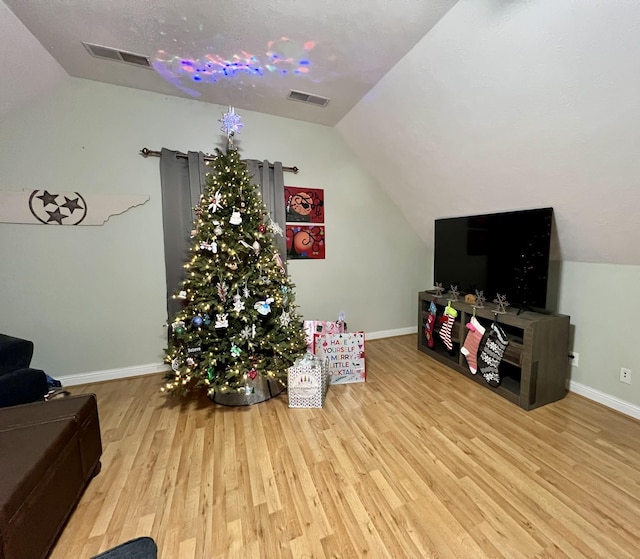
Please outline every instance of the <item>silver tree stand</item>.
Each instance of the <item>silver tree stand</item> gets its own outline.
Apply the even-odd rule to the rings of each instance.
[[[208,397],[215,403],[227,406],[247,406],[263,402],[279,395],[285,390],[285,386],[274,380],[267,379],[261,376],[257,376],[254,380],[248,381],[247,390],[236,392],[223,392],[217,391]]]

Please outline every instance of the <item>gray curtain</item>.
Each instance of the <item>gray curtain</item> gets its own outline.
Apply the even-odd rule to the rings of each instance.
[[[188,152],[187,157],[175,151],[162,148],[160,159],[166,283],[167,281],[167,307],[168,317],[173,317],[182,307],[182,300],[172,298],[177,292],[184,278],[184,265],[188,259],[188,249],[190,245],[190,234],[193,227],[195,215],[193,209],[197,206],[201,192],[205,189],[207,169],[203,152]],[[271,218],[281,226],[284,235],[275,235],[275,242],[282,259],[286,260],[284,183],[282,163],[278,162],[271,164],[267,161],[246,160],[252,181],[258,187]]]
[[[182,307],[182,301],[174,298],[184,278],[184,265],[187,261],[190,238],[195,216],[193,210],[198,204],[200,195],[206,183],[204,157],[203,152],[189,152],[186,157],[180,156],[174,151],[163,148],[161,152],[160,164],[163,216],[165,268],[167,287],[167,309],[169,317],[173,317]]]
[[[258,186],[267,209],[273,221],[279,224],[283,231],[283,235],[275,235],[274,241],[284,263],[288,257],[286,253],[285,226],[284,175],[281,161],[272,164],[268,161],[246,160],[249,173],[252,177],[252,182]]]

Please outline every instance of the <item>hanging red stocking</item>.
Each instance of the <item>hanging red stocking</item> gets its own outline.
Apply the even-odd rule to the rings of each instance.
[[[477,360],[479,345],[482,338],[485,332],[485,328],[480,323],[475,316],[472,316],[469,323],[466,324],[466,327],[469,331],[465,339],[464,344],[460,351],[465,357],[471,373],[476,375],[477,371]]]
[[[445,308],[444,313],[442,318],[443,324],[440,329],[439,335],[442,340],[449,351],[453,350],[453,345],[451,335],[453,325],[458,313],[454,308],[449,305]]]
[[[434,346],[434,328],[436,319],[437,307],[434,299],[429,306],[429,312],[425,326],[424,330],[426,339],[427,341],[428,347],[433,348]]]

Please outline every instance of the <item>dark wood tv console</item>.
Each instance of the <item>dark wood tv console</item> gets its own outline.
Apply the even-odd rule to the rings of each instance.
[[[473,376],[470,372],[465,358],[460,351],[467,333],[466,324],[474,313],[474,306],[461,300],[449,302],[458,312],[452,331],[453,351],[448,351],[437,332],[441,325],[440,318],[449,300],[446,295],[437,298],[436,303],[438,308],[433,348],[428,347],[425,328],[429,312],[429,306],[435,296],[434,292],[425,291],[418,293],[418,349],[514,403],[527,411],[561,399],[565,396],[569,367],[569,316],[557,314],[546,314],[529,311],[520,312],[516,309],[508,308],[506,314],[495,314],[495,304],[485,303],[485,308],[475,308],[476,318],[488,329],[495,319],[508,336],[509,342],[499,369],[502,379],[500,386],[491,387],[479,372]],[[484,342],[480,343],[481,350]]]

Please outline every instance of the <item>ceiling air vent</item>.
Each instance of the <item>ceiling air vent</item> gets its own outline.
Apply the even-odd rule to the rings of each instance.
[[[325,107],[331,99],[295,90],[291,90],[288,95],[287,99],[306,103],[314,105],[321,107]]]
[[[98,45],[82,42],[84,46],[91,55],[97,58],[112,60],[149,68],[150,68],[150,63],[148,57],[146,56]]]

